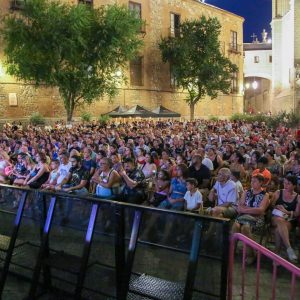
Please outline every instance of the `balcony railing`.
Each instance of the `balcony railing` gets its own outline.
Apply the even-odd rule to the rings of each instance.
[[[24,9],[24,7],[26,0],[11,0],[10,3],[10,9],[13,10],[20,10]]]
[[[229,43],[228,47],[228,51],[232,53],[241,54],[243,49],[242,50],[242,45],[233,43]]]

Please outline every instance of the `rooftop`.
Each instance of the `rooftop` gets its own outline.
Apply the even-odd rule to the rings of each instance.
[[[244,45],[244,51],[262,50],[272,50],[272,43],[246,43],[242,44]]]

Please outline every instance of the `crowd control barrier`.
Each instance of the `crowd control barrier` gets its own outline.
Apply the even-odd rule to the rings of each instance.
[[[6,285],[16,278],[24,282],[24,293],[15,299],[36,299],[44,295],[65,295],[75,299],[174,299],[196,299],[201,300],[226,299],[227,294],[229,243],[229,221],[196,214],[166,210],[95,198],[90,196],[84,197],[70,194],[58,193],[0,185],[0,199],[0,298],[5,299]]]

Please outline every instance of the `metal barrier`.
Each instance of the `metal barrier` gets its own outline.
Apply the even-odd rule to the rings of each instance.
[[[260,284],[260,280],[261,268],[262,256],[270,260],[272,264],[271,295],[267,299],[276,299],[276,284],[278,280],[278,270],[280,266],[291,275],[290,289],[290,293],[289,298],[286,294],[284,299],[291,299],[289,300],[299,299],[296,295],[296,282],[297,278],[300,279],[300,268],[297,267],[271,251],[245,236],[239,233],[236,233],[231,236],[230,247],[229,273],[228,278],[228,300],[236,299],[236,297],[233,297],[233,287],[237,288],[241,288],[240,293],[240,299],[266,299],[261,296]],[[247,298],[245,294],[246,274],[247,247],[257,252],[255,287],[255,295],[247,296]],[[241,286],[233,280],[234,274],[235,260],[236,256],[235,253],[236,243],[240,241],[243,245],[242,250],[242,260],[241,281]]]
[[[0,238],[9,238],[10,246],[0,250],[0,270],[1,274],[0,299],[9,274],[17,275],[29,283],[27,299],[36,299],[42,294],[58,291],[70,295],[75,299],[109,299],[138,299],[142,296],[146,299],[226,299],[227,291],[228,258],[229,250],[229,220],[208,217],[195,214],[165,210],[90,197],[82,197],[69,194],[57,193],[0,185],[0,192],[5,200],[0,202]],[[211,236],[205,235],[212,225],[215,229],[215,234]]]

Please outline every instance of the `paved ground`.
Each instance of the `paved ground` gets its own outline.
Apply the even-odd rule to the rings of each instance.
[[[113,237],[109,235],[105,236],[101,235],[104,230],[106,234],[111,234],[111,227],[107,220],[110,216],[109,212],[103,212],[106,218],[98,220],[89,263],[95,263],[89,268],[85,282],[84,296],[88,299],[110,299],[110,297],[97,293],[100,291],[105,294],[114,295],[115,291],[114,269],[103,267],[103,264],[114,266],[115,257]],[[152,276],[184,284],[188,265],[188,253],[170,252],[170,251],[147,245],[140,244],[137,249],[133,271],[141,274],[148,273]],[[11,267],[11,271],[23,275],[27,280],[31,278],[38,251],[39,239],[39,229],[40,209],[33,200],[30,206],[26,207],[25,214],[20,231],[20,239],[28,243],[15,249]],[[66,226],[60,226],[61,219],[64,211],[58,204],[55,221],[50,236],[50,248],[76,255],[81,255],[84,238],[84,231],[86,227],[89,208],[87,204],[74,205],[70,223]],[[204,256],[220,257],[222,246],[221,241],[217,236],[212,240],[205,240],[201,252],[201,256],[199,260],[195,285],[198,290],[218,295],[220,287],[220,261]],[[174,220],[162,220],[157,219],[156,223],[159,234],[149,234],[151,242],[162,243],[167,246],[174,245],[177,249],[186,250],[190,247],[190,242],[182,237],[194,227],[186,219],[179,220],[171,231],[169,241],[164,241],[161,226]],[[1,300],[15,300],[22,299],[27,295],[29,288],[29,282],[13,275],[9,275]],[[272,263],[263,258],[260,279],[260,299],[271,299],[271,289]],[[0,211],[0,234],[8,236],[14,216],[13,199],[0,206],[6,213]],[[284,270],[278,269],[277,299],[289,300],[290,277]],[[254,265],[246,268],[245,300],[255,299],[256,271]],[[52,271],[52,275],[61,279],[52,279],[53,286],[69,291],[73,291],[73,285],[66,283],[65,280],[75,283],[75,277],[66,273]],[[241,299],[241,292],[240,283],[242,275],[239,250],[237,256],[234,277],[234,299]],[[65,294],[53,293],[47,293],[39,299],[68,299]],[[193,299],[206,300],[218,299],[218,297],[210,297],[204,294],[195,293]],[[166,300],[178,299],[175,293],[170,295],[166,286],[164,291]],[[150,279],[144,276],[139,279],[139,288],[147,289],[148,287],[142,279]],[[147,299],[149,298],[128,296],[128,299]],[[299,289],[295,299],[300,299]],[[161,284],[158,290],[163,288],[163,284]],[[143,226],[140,234],[143,236]],[[151,282],[152,288],[156,282]],[[94,294],[91,290],[99,291]],[[274,245],[268,244],[269,248]],[[145,218],[146,222],[150,220]]]

